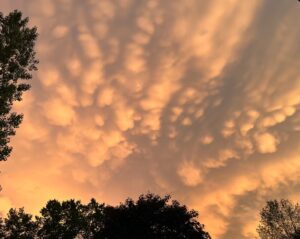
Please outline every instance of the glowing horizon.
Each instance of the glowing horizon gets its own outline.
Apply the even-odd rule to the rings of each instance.
[[[115,204],[148,191],[163,195],[167,194],[199,212],[199,219],[213,238],[221,239],[244,238],[254,238],[260,209],[269,198],[289,198],[294,201],[300,201],[300,160],[299,153],[300,133],[300,35],[299,20],[300,4],[293,0],[254,0],[250,1],[224,0],[207,1],[201,0],[162,1],[156,0],[92,0],[82,1],[60,0],[1,0],[0,11],[6,14],[15,9],[22,11],[38,29],[39,37],[36,49],[40,63],[32,81],[32,88],[15,107],[16,111],[24,114],[24,120],[12,141],[13,152],[8,161],[1,163],[0,183],[3,188],[0,195],[1,212],[5,213],[9,207],[25,207],[26,211],[36,214],[49,198],[62,200],[74,198],[86,201],[93,197],[100,202]]]

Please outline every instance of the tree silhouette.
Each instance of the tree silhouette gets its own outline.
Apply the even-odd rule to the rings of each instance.
[[[37,218],[41,227],[38,232],[38,236],[41,238],[54,239],[61,238],[68,239],[72,239],[82,232],[85,227],[85,223],[86,221],[83,214],[83,210],[84,206],[78,201],[71,200],[60,203],[59,201],[55,200],[50,200],[47,204],[41,211],[42,217]]]
[[[86,220],[84,224],[83,231],[81,234],[82,238],[102,238],[103,236],[103,232],[105,225],[104,226],[105,210],[105,205],[103,204],[99,204],[95,199],[91,199],[90,203],[84,206],[83,214],[85,219]]]
[[[189,211],[186,206],[180,204],[176,201],[170,202],[170,196],[161,197],[153,194],[140,195],[138,200],[127,199],[124,204],[115,207],[97,203],[93,198],[86,206],[79,201],[71,200],[60,202],[56,200],[50,200],[41,211],[41,216],[33,220],[31,215],[25,213],[23,209],[16,210],[11,208],[8,218],[2,220],[1,224],[0,237],[7,239],[21,238],[31,239],[35,238],[52,239],[110,239],[167,239],[210,239],[209,234],[204,231],[204,226],[197,221],[198,213],[193,210]]]
[[[76,237],[87,238],[101,238],[103,228],[104,210],[104,204],[98,204],[93,198],[87,205],[83,205],[80,201],[71,200],[65,201],[61,203],[56,200],[50,200],[47,204],[41,211],[42,217],[37,218],[40,228],[37,234],[39,238],[43,238],[52,239],[56,238],[68,239],[72,239]]]
[[[193,210],[189,211],[186,206],[182,206],[176,200],[169,203],[170,199],[170,196],[166,196],[162,198],[160,196],[152,194],[147,194],[145,195],[141,195],[136,202],[131,199],[127,199],[125,203],[115,207],[107,207],[106,212],[105,225],[103,233],[105,238],[116,239],[126,238],[137,239],[141,238],[146,239],[203,239],[210,238],[209,234],[202,229],[205,227],[196,220],[198,213]]]
[[[298,203],[294,205],[289,200],[283,199],[279,201],[275,200],[267,201],[266,206],[262,209],[260,214],[261,218],[260,223],[257,230],[261,239],[300,239],[300,208]]]
[[[32,78],[31,72],[37,69],[36,66],[38,62],[35,57],[34,47],[37,36],[37,29],[28,27],[28,18],[22,18],[22,13],[16,10],[5,16],[0,12],[0,91],[0,161],[8,158],[12,149],[9,145],[10,137],[15,135],[15,129],[20,125],[23,116],[12,111],[13,102],[22,100],[22,93],[30,88],[29,84],[23,82]]]
[[[22,208],[18,210],[14,209],[10,209],[6,219],[2,220],[1,221],[0,234],[0,238],[7,239],[34,239],[38,228],[38,226],[37,222],[33,221],[32,220],[32,216],[29,214],[25,213],[23,208]]]

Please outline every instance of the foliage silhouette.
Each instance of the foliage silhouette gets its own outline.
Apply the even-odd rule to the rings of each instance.
[[[198,213],[193,210],[189,211],[185,205],[181,205],[176,201],[170,201],[170,196],[161,197],[150,193],[140,196],[138,200],[127,199],[124,203],[114,207],[98,203],[93,198],[88,204],[84,205],[79,201],[71,200],[60,202],[56,200],[50,200],[41,211],[41,216],[33,220],[31,215],[25,213],[23,209],[16,210],[11,208],[7,218],[1,220],[1,224],[0,237],[6,239],[19,238],[30,239],[34,238],[57,239],[71,239],[75,238],[90,239],[96,238],[103,239],[151,239],[210,239],[209,234],[204,231],[204,226],[197,221]]]
[[[29,18],[22,18],[22,13],[16,10],[5,16],[0,12],[0,131],[0,161],[6,160],[12,151],[12,147],[9,145],[10,137],[15,135],[15,130],[21,123],[23,116],[12,111],[13,102],[22,100],[22,93],[30,89],[30,85],[23,82],[32,79],[31,71],[37,70],[36,66],[38,62],[35,57],[36,54],[34,50],[35,42],[37,38],[37,29],[28,27]]]
[[[127,238],[136,239],[141,238],[150,239],[182,239],[187,238],[191,239],[202,238],[210,238],[208,233],[204,232],[203,227],[196,219],[198,215],[197,211],[190,210],[189,212],[186,206],[181,206],[178,201],[173,201],[169,204],[170,196],[166,196],[162,198],[153,194],[148,194],[144,195],[141,195],[136,202],[131,199],[127,199],[125,203],[115,207],[107,207],[106,220],[105,219],[104,237],[113,239],[122,238]]]
[[[14,209],[10,209],[10,210],[7,216],[8,217],[3,220],[1,220],[0,229],[0,238],[7,239],[34,239],[37,232],[38,226],[37,222],[36,221],[32,221],[32,216],[29,214],[25,213],[23,207],[18,210]]]
[[[265,239],[300,239],[300,208],[298,203],[294,204],[288,200],[284,199],[279,201],[275,200],[267,201],[266,206],[262,209],[260,214],[261,218],[260,223],[256,231],[259,233],[260,238]]]
[[[52,200],[47,203],[46,207],[41,210],[42,217],[37,218],[41,227],[38,232],[38,236],[42,238],[64,238],[68,239],[74,238],[81,232],[85,225],[85,219],[83,213],[83,205],[78,201],[71,200],[67,201],[61,203],[56,200]]]

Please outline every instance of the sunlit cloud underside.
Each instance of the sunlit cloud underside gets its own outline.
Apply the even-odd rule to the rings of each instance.
[[[285,197],[300,202],[300,112],[299,108],[300,98],[300,3],[292,0],[253,0],[249,1],[227,0],[206,1],[202,0],[100,0],[77,1],[65,0],[1,0],[0,8],[5,14],[14,9],[20,9],[38,29],[39,35],[37,51],[40,62],[39,69],[32,82],[32,89],[15,108],[26,116],[12,141],[14,151],[9,161],[1,163],[0,181],[3,189],[0,196],[1,209],[4,214],[8,208],[25,206],[25,210],[36,214],[48,199],[56,198],[60,200],[74,198],[86,201],[93,197],[99,201],[114,204],[148,191],[164,194],[169,193],[181,202],[200,211],[200,220],[214,238],[228,239],[237,238],[253,238],[259,215],[259,210],[267,199]]]

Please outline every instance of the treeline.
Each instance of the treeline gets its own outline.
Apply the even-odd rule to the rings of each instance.
[[[18,209],[10,209],[5,219],[1,218],[0,229],[0,238],[7,239],[34,239],[38,238],[57,239],[93,239],[91,238],[107,239],[206,239],[210,238],[209,234],[204,231],[204,226],[197,220],[198,214],[196,211],[187,209],[186,205],[181,205],[178,201],[170,200],[170,196],[162,197],[149,193],[139,197],[136,201],[128,199],[123,203],[117,206],[111,206],[99,203],[93,198],[88,204],[84,204],[79,201],[71,200],[60,202],[56,200],[50,200],[40,212],[41,216],[35,217],[25,212],[23,208]]]
[[[41,238],[50,239],[211,239],[209,233],[204,230],[204,225],[199,222],[198,213],[194,210],[190,210],[184,205],[175,200],[171,200],[170,196],[161,197],[151,193],[143,194],[135,201],[129,198],[119,205],[115,206],[106,205],[93,199],[89,203],[84,204],[77,200],[69,200],[61,202],[54,200],[50,200],[40,211],[40,216],[33,217],[31,214],[25,212],[24,208],[16,209],[10,209],[6,217],[0,219],[0,238],[7,239],[37,239]],[[298,203],[294,204],[288,200],[283,199],[281,200],[269,200],[260,212],[260,222],[257,228],[260,239],[300,239],[300,207]]]

